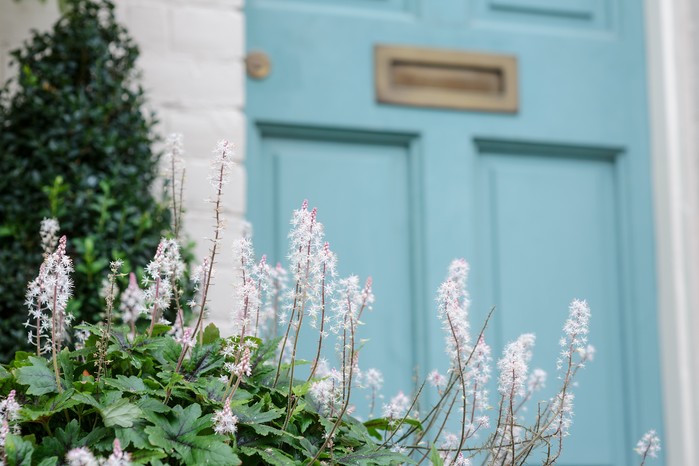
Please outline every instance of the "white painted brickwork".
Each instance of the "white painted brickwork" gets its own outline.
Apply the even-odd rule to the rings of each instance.
[[[163,135],[179,131],[184,137],[187,173],[185,226],[189,237],[197,242],[196,254],[199,261],[207,253],[213,230],[212,206],[204,201],[214,193],[208,181],[210,155],[217,141],[225,137],[235,143],[238,158],[242,164],[245,148],[244,86],[244,21],[242,0],[116,0],[117,14],[141,48],[140,67],[143,73],[142,81],[148,95],[150,108],[156,112],[160,121],[158,131]],[[211,318],[224,328],[229,320],[233,280],[231,250],[232,240],[240,233],[245,210],[246,176],[242,165],[233,172],[224,201],[224,211],[228,228],[223,240],[211,302]],[[8,52],[28,37],[31,28],[48,29],[58,17],[56,0],[50,0],[44,5],[37,1],[26,0],[19,4],[9,0],[0,0],[0,80],[5,81],[10,75]]]

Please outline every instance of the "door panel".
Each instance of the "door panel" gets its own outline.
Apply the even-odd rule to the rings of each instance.
[[[289,215],[306,198],[317,207],[344,274],[373,275],[377,301],[365,331],[374,331],[363,367],[386,366],[386,398],[394,395],[416,369],[422,373],[447,364],[432,298],[452,257],[464,257],[471,263],[472,327],[477,328],[491,306],[497,306],[495,322],[487,333],[496,353],[521,332],[536,332],[538,339],[535,363],[550,372],[549,387],[554,388],[557,340],[572,298],[588,298],[593,312],[591,341],[598,347],[598,358],[582,373],[576,393],[576,417],[560,465],[631,465],[635,439],[651,427],[661,430],[662,419],[657,351],[655,293],[642,3],[634,0],[253,0],[247,1],[247,42],[250,50],[262,50],[271,58],[271,74],[264,80],[248,80],[249,154],[249,209],[258,248],[283,260]],[[511,55],[518,59],[519,112],[508,114],[378,104],[374,87],[374,48],[381,44]]]
[[[415,259],[420,253],[413,250],[419,235],[414,229],[419,225],[415,204],[418,194],[412,175],[417,155],[412,136],[375,133],[352,133],[322,128],[264,126],[261,141],[260,161],[269,177],[261,181],[268,195],[263,211],[269,217],[262,225],[273,225],[271,238],[263,242],[272,246],[273,257],[282,258],[288,251],[288,231],[291,212],[300,206],[300,200],[309,199],[311,207],[317,207],[331,249],[339,256],[338,269],[339,276],[358,275],[362,283],[371,276],[376,297],[375,311],[365,313],[362,319],[366,325],[359,327],[358,340],[367,340],[360,356],[361,368],[375,367],[392,376],[385,381],[389,393],[412,388],[415,367],[425,363],[418,358],[427,350],[419,323],[425,316],[418,315]],[[315,353],[318,337],[308,332],[306,338],[301,337],[300,354],[309,357]],[[329,341],[325,356],[332,365],[337,359],[333,352],[334,341]],[[386,331],[386,322],[390,322],[391,332]]]
[[[557,146],[497,141],[479,141],[480,161],[478,188],[482,195],[479,217],[482,272],[490,276],[489,301],[498,306],[491,329],[497,347],[501,347],[516,334],[529,331],[537,334],[537,342],[532,367],[541,367],[553,376],[555,369],[553,358],[560,350],[558,341],[564,317],[560,310],[565,309],[572,297],[585,297],[594,311],[591,332],[599,357],[585,369],[581,386],[575,389],[575,395],[585,408],[576,412],[574,438],[584,432],[586,442],[573,442],[565,448],[560,464],[608,465],[625,464],[624,455],[619,456],[614,447],[631,435],[623,415],[621,394],[615,387],[624,387],[622,366],[624,349],[618,337],[621,328],[620,299],[619,250],[617,158],[623,156],[612,149]],[[560,382],[552,377],[540,399],[547,399],[555,393]]]

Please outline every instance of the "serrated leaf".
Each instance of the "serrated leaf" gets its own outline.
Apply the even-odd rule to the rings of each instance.
[[[180,405],[174,407],[170,416],[150,415],[149,418],[155,426],[149,426],[144,429],[148,436],[150,443],[164,449],[166,453],[173,454],[181,459],[186,464],[216,464],[235,465],[242,464],[228,444],[224,443],[222,435],[200,435],[203,430],[211,429],[211,415],[201,416],[201,407],[195,403],[183,409]]]
[[[134,376],[127,377],[123,375],[117,375],[116,379],[112,378],[102,378],[105,384],[124,392],[137,393],[141,393],[146,392],[147,389],[142,379],[138,377]]]
[[[28,385],[27,395],[41,395],[49,393],[58,392],[55,375],[53,371],[49,368],[45,359],[31,356],[28,359],[31,365],[21,367],[17,369],[17,382],[23,385]]]
[[[266,448],[242,447],[240,452],[250,456],[257,455],[262,458],[265,464],[276,466],[287,466],[294,463],[293,459],[276,449],[267,447]]]
[[[336,463],[351,466],[386,466],[410,464],[416,464],[416,462],[402,454],[391,451],[387,449],[385,450],[373,451],[369,449],[362,452],[358,452],[342,457],[336,459]]]
[[[71,388],[56,396],[37,406],[27,405],[22,408],[21,412],[23,419],[34,421],[43,417],[50,416],[56,413],[80,404],[80,401],[74,398],[75,390]]]
[[[119,426],[122,427],[132,427],[135,420],[142,417],[142,411],[135,405],[124,399],[119,399],[119,400],[100,409],[103,418],[104,424],[107,427]]]
[[[238,418],[239,422],[246,424],[254,424],[252,423],[262,424],[276,419],[280,417],[284,414],[284,410],[279,408],[265,409],[262,403],[257,403],[251,406],[245,405],[232,407],[232,411]]]
[[[216,325],[211,323],[204,328],[204,332],[202,340],[205,345],[213,343],[220,339],[220,332]]]
[[[58,461],[59,461],[58,457],[53,456],[53,457],[46,458],[39,462],[37,466],[54,466],[58,465]]]
[[[216,344],[211,344],[207,345],[201,346],[198,345],[193,349],[189,364],[188,363],[187,378],[190,380],[195,379],[206,373],[223,365],[224,363],[224,359],[219,353],[220,345]]]
[[[29,442],[16,435],[8,434],[5,440],[5,456],[7,466],[31,466],[31,463],[33,451],[33,445]]]

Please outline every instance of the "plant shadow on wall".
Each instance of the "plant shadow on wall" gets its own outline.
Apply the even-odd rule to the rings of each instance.
[[[183,278],[179,244],[173,239],[162,239],[145,271],[142,290],[134,280],[120,293],[117,282],[123,265],[119,260],[111,262],[105,302],[105,318],[99,325],[79,324],[71,341],[72,261],[66,251],[67,237],[58,237],[55,223],[44,221],[44,260],[26,293],[32,353],[17,352],[12,362],[0,368],[0,447],[4,465],[182,464],[263,465],[386,465],[409,464],[458,465],[478,464],[509,465],[538,462],[555,465],[571,425],[575,377],[593,353],[587,342],[590,311],[585,301],[573,300],[562,331],[558,394],[538,405],[534,422],[525,422],[521,412],[544,382],[544,372],[528,370],[535,338],[529,333],[508,344],[498,362],[497,393],[489,402],[486,388],[491,376],[491,354],[482,329],[473,333],[468,320],[467,263],[455,260],[438,292],[437,318],[441,319],[450,366],[449,374],[429,373],[409,397],[400,392],[381,407],[382,415],[362,422],[351,415],[352,400],[365,389],[375,396],[383,379],[376,370],[362,367],[365,357],[359,349],[362,315],[373,303],[370,279],[361,287],[357,277],[340,278],[335,275],[336,258],[325,239],[317,211],[306,204],[292,214],[288,271],[255,257],[250,238],[237,240],[235,249],[238,277],[233,336],[222,338],[214,325],[206,325],[207,300],[218,255],[224,220],[221,215],[221,198],[234,160],[230,143],[220,142],[212,169],[214,228],[209,254],[191,278],[198,292],[187,305],[194,317],[188,327],[181,313],[172,325],[161,318],[167,309],[179,307],[173,296]],[[304,326],[314,329],[318,347],[314,354],[297,354],[299,334]],[[642,464],[659,449],[657,436],[650,432],[637,445]],[[438,394],[436,404],[419,412],[415,409],[429,389]],[[174,167],[181,151],[180,138],[173,137],[168,154]],[[334,349],[335,364],[320,360],[324,345]],[[301,377],[300,365],[310,368]],[[173,187],[180,177],[172,172]]]
[[[6,278],[0,285],[3,300],[0,304],[0,361],[8,361],[26,339],[26,330],[20,325],[24,320],[24,290],[18,285],[31,279],[42,260],[36,228],[43,217],[57,218],[69,240],[66,247],[75,264],[73,277],[76,296],[69,304],[70,312],[79,319],[94,323],[99,320],[103,305],[99,292],[109,271],[109,260],[124,260],[122,271],[138,271],[147,264],[160,239],[170,228],[170,216],[166,204],[153,197],[152,192],[157,173],[159,156],[152,151],[154,117],[143,112],[144,94],[138,82],[135,67],[138,49],[123,27],[116,23],[112,1],[68,0],[68,11],[47,34],[34,32],[30,40],[11,54],[18,73],[14,81],[7,83],[0,94],[0,193],[0,275]]]

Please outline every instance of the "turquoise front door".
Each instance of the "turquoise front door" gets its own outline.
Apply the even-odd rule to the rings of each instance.
[[[376,302],[360,337],[367,338],[360,361],[362,368],[377,367],[385,373],[385,398],[412,388],[414,374],[448,366],[433,297],[452,257],[464,257],[471,265],[472,326],[477,329],[492,305],[497,309],[486,335],[496,352],[522,332],[535,332],[538,338],[533,365],[548,370],[550,386],[554,388],[559,334],[572,298],[587,298],[593,311],[591,338],[598,355],[579,377],[573,428],[559,465],[634,465],[634,441],[648,428],[662,429],[655,295],[654,260],[642,1],[630,0],[247,0],[247,49],[266,53],[271,66],[267,77],[247,81],[249,218],[253,221],[257,249],[280,261],[285,257],[290,214],[305,199],[317,207],[329,241],[339,257],[339,273],[373,277]],[[377,98],[377,46],[416,47],[424,62],[395,58],[387,79],[399,96],[416,90],[428,104]],[[425,58],[455,51],[506,57],[516,70],[480,65],[429,64]],[[487,108],[480,102],[465,110],[433,97],[446,89],[447,95],[466,93],[515,102],[514,107]]]

